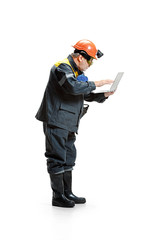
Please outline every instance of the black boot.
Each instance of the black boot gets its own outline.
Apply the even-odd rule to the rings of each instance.
[[[75,205],[74,201],[67,199],[65,195],[64,194],[64,190],[63,177],[63,173],[59,174],[50,174],[51,184],[52,189],[53,191],[52,206],[65,207],[74,207]]]
[[[70,171],[65,171],[67,172],[63,173],[64,187],[64,193],[67,198],[74,201],[77,204],[81,204],[86,202],[86,199],[82,197],[78,197],[73,194],[72,191],[72,172]]]

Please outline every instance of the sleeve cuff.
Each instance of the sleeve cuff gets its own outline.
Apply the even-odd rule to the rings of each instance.
[[[91,90],[92,91],[96,89],[96,86],[94,82],[90,81],[88,83]]]

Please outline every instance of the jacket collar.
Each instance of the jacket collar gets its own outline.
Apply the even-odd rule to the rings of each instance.
[[[83,72],[79,70],[71,55],[70,56],[69,54],[68,59],[71,65],[75,72],[78,72],[78,76],[79,75],[83,74]]]

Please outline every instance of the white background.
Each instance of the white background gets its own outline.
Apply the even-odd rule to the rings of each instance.
[[[160,131],[159,124],[160,120],[159,111],[159,86],[160,76],[159,67],[160,45],[159,24],[160,20],[158,0],[144,0],[80,1],[28,0],[14,1],[4,0],[0,5],[1,42],[0,47],[1,85],[0,89],[1,127],[0,131],[1,141],[0,196],[1,239],[33,240],[38,239],[70,240],[74,239],[143,240],[160,240],[160,174],[160,158],[159,149]],[[44,155],[44,139],[41,122],[36,121],[34,117],[39,107],[48,78],[50,69],[55,62],[68,56],[72,51],[71,45],[84,38],[92,40],[100,50],[104,53],[104,57],[94,62],[94,65],[85,73],[91,81],[109,78],[113,80],[118,71],[125,71],[124,75],[116,93],[103,104],[91,103],[88,114],[82,119],[76,144],[78,152],[77,163],[73,175],[74,182],[73,186],[75,194],[85,196],[87,200],[87,204],[77,206],[71,210],[51,207],[51,192],[49,178],[46,168],[46,161]]]

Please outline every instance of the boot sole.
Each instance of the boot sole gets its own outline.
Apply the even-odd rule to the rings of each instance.
[[[80,202],[76,202],[75,200],[75,204],[85,204],[86,202],[87,201]]]
[[[61,204],[63,203],[52,202],[52,206],[60,207],[67,208],[72,208],[76,205],[75,204],[69,205]]]

